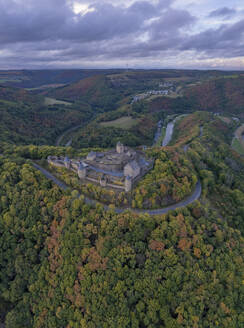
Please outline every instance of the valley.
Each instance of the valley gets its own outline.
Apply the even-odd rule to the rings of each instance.
[[[244,121],[243,72],[181,70],[122,70],[106,70],[0,71],[0,276],[0,325],[9,328],[147,327],[241,328],[244,324],[243,309],[244,174],[243,131]],[[172,94],[153,94],[135,101],[136,96],[173,87]],[[127,177],[133,184],[126,188]],[[52,161],[61,165],[52,165]]]

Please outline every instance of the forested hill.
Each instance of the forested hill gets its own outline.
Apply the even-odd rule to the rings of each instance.
[[[18,70],[0,71],[0,81],[5,84],[9,86],[17,87],[22,88],[37,88],[43,86],[51,85],[68,84],[73,83],[87,77],[95,75],[105,74],[109,72],[106,70],[93,70],[79,69],[75,69],[67,70],[60,69],[58,70]],[[116,72],[119,70],[110,70],[111,74]]]
[[[81,80],[75,83],[49,91],[47,94],[52,97],[65,100],[72,101],[82,101],[89,102],[92,106],[104,109],[105,111],[113,109],[116,109],[116,103],[123,98],[125,91],[120,89],[114,88],[110,80],[104,75],[96,75]]]
[[[130,70],[128,71],[124,69],[57,69],[59,70],[52,69],[47,70],[0,70],[0,81],[5,85],[22,88],[38,88],[44,86],[51,86],[66,84],[70,84],[89,77],[97,75],[112,75],[120,78],[121,74],[130,75],[132,80],[142,81],[146,79],[165,78],[180,78],[184,77],[197,79],[208,78],[215,78],[233,74],[232,72],[216,71],[183,70],[177,70],[173,69],[169,70]],[[235,72],[238,74],[241,72]]]
[[[243,116],[244,108],[244,75],[238,77],[217,79],[208,81],[196,86],[187,89],[185,93],[186,101],[190,103],[194,107],[199,110],[206,110],[216,112],[226,112],[239,113]]]
[[[179,120],[170,149],[155,149],[157,169],[164,167],[168,172],[175,167],[163,155],[160,163],[158,154],[174,150],[177,162],[177,152],[184,158],[181,163],[191,163],[201,179],[203,190],[201,199],[188,206],[160,216],[140,215],[128,211],[117,215],[112,207],[107,211],[100,205],[92,207],[84,202],[83,196],[79,197],[76,190],[62,191],[34,169],[28,159],[39,160],[51,154],[61,155],[65,153],[64,148],[43,146],[6,146],[1,149],[0,166],[0,283],[2,316],[7,328],[48,328],[79,327],[124,328],[131,327],[180,328],[185,327],[208,328],[242,328],[244,324],[244,286],[243,282],[244,234],[244,163],[242,158],[229,147],[233,127],[214,115],[198,112]],[[186,153],[182,147],[185,143],[189,145]],[[79,153],[70,147],[73,156]],[[146,189],[148,195],[153,191],[150,187]],[[204,133],[199,137],[200,125]],[[187,137],[187,130],[192,132]]]
[[[7,86],[0,85],[0,100],[1,102],[6,101],[13,102],[34,104],[32,103],[38,103],[38,99],[39,100],[37,96],[34,96],[26,90],[19,88],[5,87]]]
[[[78,124],[85,123],[92,115],[89,105],[84,103],[77,106],[73,105],[69,108],[63,105],[45,105],[45,98],[41,95],[34,95],[29,91],[19,88],[0,86],[0,141],[3,142],[3,141],[17,144],[53,144],[60,133],[71,126]]]
[[[244,328],[244,158],[233,149],[233,136],[241,145],[243,117],[243,77],[230,76],[217,72],[182,71],[176,70],[144,71],[138,72],[110,72],[77,78],[76,73],[69,86],[28,91],[18,88],[0,87],[0,328],[4,323],[4,328],[220,328]],[[135,148],[144,145],[145,157],[153,161],[154,166],[138,183],[130,193],[121,193],[79,180],[77,173],[61,167],[56,168],[46,163],[48,155],[83,159],[90,151],[101,152],[103,148],[113,147],[119,139]],[[174,121],[173,137],[167,147],[161,147],[162,141],[152,144],[156,128],[163,139],[167,125],[171,125]],[[156,89],[161,86],[172,89],[168,96],[151,95],[134,102],[133,96]],[[61,189],[34,167],[36,162],[69,187],[65,190]],[[200,199],[178,209],[179,202],[192,195],[196,181],[200,187]],[[164,215],[150,215],[149,209],[155,210],[173,204],[175,209]],[[54,147],[56,137],[65,135],[63,145],[73,137],[71,147]],[[16,81],[19,72],[0,73],[0,80],[6,78]],[[31,80],[42,84],[48,76],[40,72]],[[77,125],[81,126],[80,131],[72,130],[71,135],[63,134],[66,129]],[[125,210],[119,214],[114,210],[115,205]],[[85,196],[99,202],[87,203]]]

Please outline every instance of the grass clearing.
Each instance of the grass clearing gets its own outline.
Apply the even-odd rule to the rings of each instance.
[[[15,102],[6,100],[0,99],[0,104],[12,106],[17,106],[17,103]]]
[[[227,117],[219,116],[220,119],[224,122],[228,124],[232,123],[232,120],[231,119]]]
[[[138,123],[138,119],[135,119],[129,116],[125,116],[118,119],[112,121],[102,122],[100,124],[101,126],[106,127],[115,127],[125,129],[129,129],[134,126]]]
[[[44,104],[48,106],[49,105],[64,105],[68,106],[72,105],[71,103],[64,101],[58,100],[53,98],[45,97]]]
[[[242,143],[241,143],[236,137],[233,141],[232,145],[233,149],[241,155],[244,156],[244,147]]]
[[[22,82],[22,80],[14,79],[0,79],[0,83],[6,83],[11,82],[16,83],[14,82],[18,83]]]

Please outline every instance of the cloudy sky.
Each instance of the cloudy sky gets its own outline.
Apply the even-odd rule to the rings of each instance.
[[[244,69],[244,0],[146,0],[142,1],[126,0],[0,0],[0,69],[45,68],[109,68],[113,67],[148,68],[177,68]]]

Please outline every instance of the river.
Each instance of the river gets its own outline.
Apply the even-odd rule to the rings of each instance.
[[[167,124],[167,126],[165,136],[163,140],[162,145],[163,147],[167,146],[170,142],[172,138],[175,122],[175,120]]]

